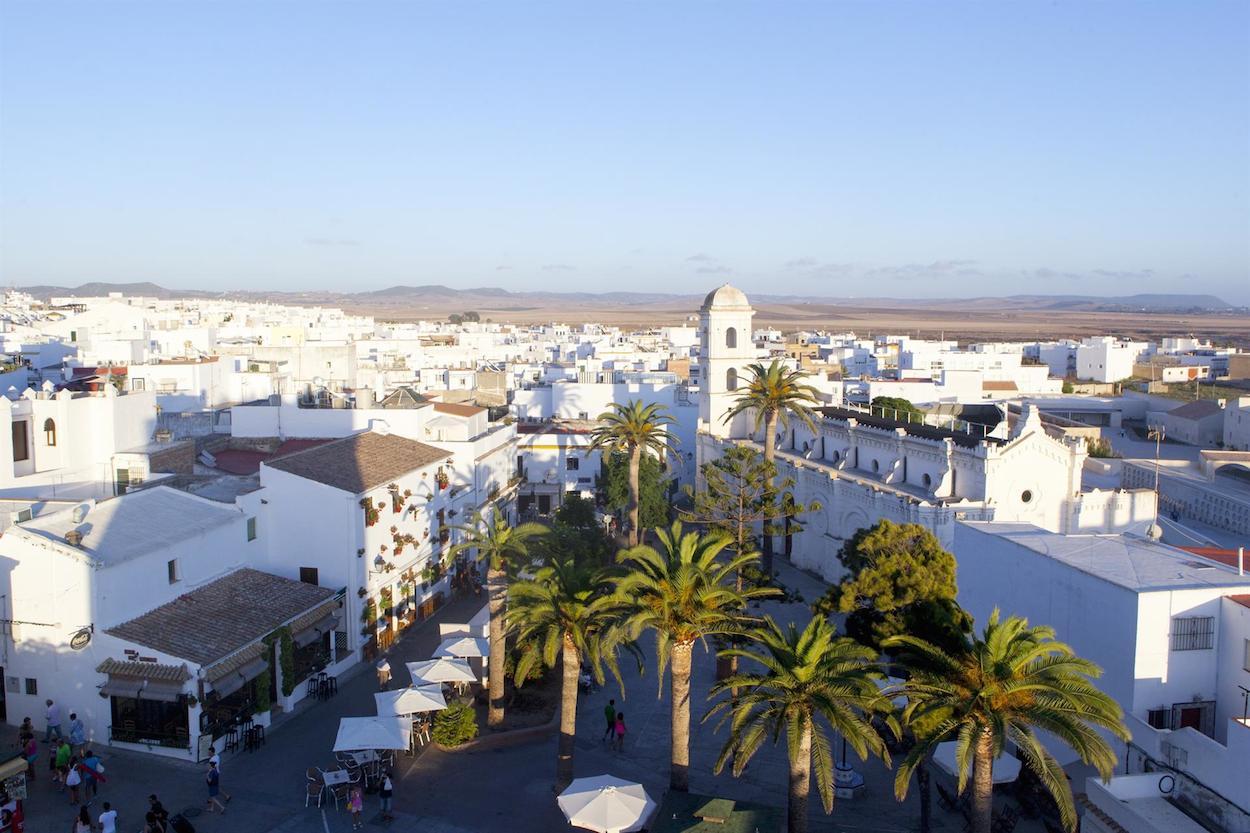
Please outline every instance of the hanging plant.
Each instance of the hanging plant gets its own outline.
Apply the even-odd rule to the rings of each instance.
[[[365,510],[365,523],[367,527],[371,527],[376,524],[380,516],[380,508],[376,507],[371,499],[363,497],[360,501],[360,506]]]
[[[398,530],[397,526],[393,525],[392,525],[389,530],[392,535],[395,535],[398,531]]]
[[[358,589],[358,597],[363,598],[366,596],[367,591],[362,587]]]

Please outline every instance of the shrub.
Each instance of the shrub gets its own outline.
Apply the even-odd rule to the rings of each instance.
[[[479,734],[475,713],[470,706],[458,703],[450,705],[445,709],[436,713],[433,723],[432,740],[439,745],[446,747],[457,747],[472,740]]]
[[[1107,439],[1103,438],[1087,438],[1087,447],[1089,456],[1093,458],[1116,458],[1120,456],[1116,453]]]

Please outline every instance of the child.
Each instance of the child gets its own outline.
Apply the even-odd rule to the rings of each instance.
[[[348,802],[348,808],[352,816],[353,830],[363,827],[363,823],[361,815],[363,810],[363,794],[360,786],[354,786],[351,791]]]
[[[615,731],[615,747],[618,752],[623,750],[623,745],[626,732],[626,727],[623,712],[618,711],[616,714]]]
[[[79,762],[76,757],[72,757],[69,763],[68,769],[65,775],[65,784],[69,791],[69,803],[76,806],[79,802],[79,789],[82,782],[82,778],[79,768]]]

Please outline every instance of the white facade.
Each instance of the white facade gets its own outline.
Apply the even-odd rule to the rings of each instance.
[[[1121,381],[1133,375],[1133,366],[1150,345],[1138,342],[1122,341],[1110,336],[1085,338],[1076,350],[1076,376],[1080,379],[1106,383]]]
[[[1191,774],[1197,780],[1250,813],[1250,782],[1243,775],[1250,762],[1250,726],[1241,721],[1242,701],[1238,686],[1250,687],[1250,607],[1250,575],[1137,536],[1064,536],[1017,524],[958,523],[953,547],[958,563],[959,603],[982,624],[993,609],[1054,627],[1058,639],[1104,669],[1097,685],[1123,706],[1133,735],[1131,765],[1140,767],[1143,754]]]
[[[754,313],[745,295],[734,287],[726,284],[708,294],[700,310],[700,393],[699,430],[717,437],[740,436],[747,424],[747,416],[740,414],[728,423],[724,418],[735,403],[739,385],[746,383],[748,376],[745,368],[759,358],[752,337],[752,320]]]

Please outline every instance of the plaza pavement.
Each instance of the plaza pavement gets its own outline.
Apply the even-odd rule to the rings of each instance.
[[[241,833],[334,833],[350,830],[350,817],[330,804],[319,809],[304,806],[304,773],[307,766],[333,764],[332,747],[340,717],[374,714],[375,678],[366,664],[341,680],[337,698],[302,705],[271,730],[263,750],[233,754],[223,761],[222,787],[232,798],[225,816],[200,813],[205,793],[202,766],[99,746],[109,780],[91,811],[95,817],[103,800],[110,800],[121,815],[121,833],[139,830],[148,793],[156,792],[170,811],[190,812],[197,831]],[[365,796],[366,829],[447,833],[486,831],[533,833],[569,830],[554,800],[555,734],[549,738],[491,750],[452,754],[429,747],[414,757],[398,758],[394,821],[387,825],[379,820],[377,796]],[[580,700],[575,764],[577,777],[608,773],[641,781],[658,801],[667,788],[669,764],[669,712],[667,687],[658,698],[652,642],[645,643],[647,662],[642,675],[630,660],[623,667],[624,695],[612,683]],[[785,746],[762,748],[740,778],[711,771],[724,739],[712,723],[700,723],[714,674],[714,656],[697,648],[692,668],[691,791],[780,806],[785,805],[787,770]],[[851,752],[852,763],[867,778],[864,793],[852,801],[838,801],[832,816],[825,816],[813,791],[812,831],[873,831],[899,833],[917,829],[918,805],[914,792],[901,804],[892,797],[892,774],[879,762],[860,763]],[[424,624],[410,629],[389,652],[397,686],[409,682],[402,662],[428,658],[439,643],[437,622],[465,621],[484,604],[484,596],[455,599]],[[42,767],[27,804],[27,833],[65,833],[75,812],[50,786]],[[824,591],[826,584],[777,559],[782,582],[803,595],[801,604],[766,603],[761,610],[782,621],[806,622],[809,604]],[[610,751],[602,742],[604,705],[610,696],[625,713],[629,730],[623,752]],[[939,809],[934,795],[934,831],[959,831],[963,821]],[[1042,829],[1020,824],[1021,833]],[[5,741],[13,743],[14,731],[10,726]]]

